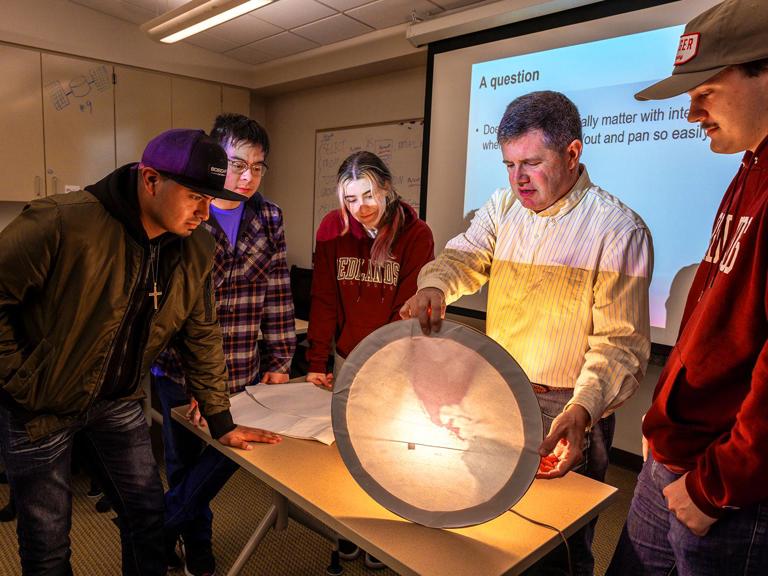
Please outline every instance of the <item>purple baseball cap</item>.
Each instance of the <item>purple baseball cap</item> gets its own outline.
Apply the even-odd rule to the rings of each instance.
[[[226,200],[245,201],[246,197],[224,188],[228,165],[228,159],[226,153],[216,141],[207,136],[203,130],[183,129],[172,129],[162,133],[151,140],[147,145],[142,156],[141,165],[153,168],[165,176],[188,188],[205,195]]]

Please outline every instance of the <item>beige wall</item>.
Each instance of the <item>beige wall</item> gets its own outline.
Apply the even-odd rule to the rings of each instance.
[[[266,117],[265,102],[263,98],[251,93],[250,102],[250,117],[258,122],[266,127]]]
[[[315,139],[315,130],[423,117],[426,67],[419,67],[374,77],[279,95],[266,101],[266,119],[272,147],[269,160],[270,170],[264,185],[264,195],[280,205],[284,212],[289,263],[310,268],[312,246]]]

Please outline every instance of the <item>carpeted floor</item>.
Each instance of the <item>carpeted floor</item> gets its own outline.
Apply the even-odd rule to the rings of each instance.
[[[601,514],[598,520],[595,537],[592,548],[595,559],[595,576],[603,576],[608,567],[626,519],[636,482],[638,472],[615,466],[610,466],[607,473],[606,483],[619,488],[619,493],[617,499],[610,507]]]
[[[240,470],[214,501],[215,526],[214,553],[218,560],[217,574],[224,575],[271,503],[269,490],[262,483]],[[73,487],[72,565],[77,576],[110,576],[120,574],[120,554],[118,530],[112,521],[113,513],[97,513],[94,500],[87,497],[88,481],[84,476],[76,476]],[[322,576],[329,561],[331,546],[329,542],[300,525],[290,521],[288,529],[282,532],[270,531],[243,571],[243,576]],[[619,498],[599,519],[593,548],[596,560],[596,576],[602,576],[609,562],[624,521],[634,486],[637,473],[613,466],[609,470],[607,482],[621,489]],[[0,575],[20,574],[14,522],[0,524]],[[352,562],[344,562],[345,576],[373,574],[391,576],[396,574],[391,570],[368,571],[361,557]],[[8,496],[8,485],[0,485],[0,506],[4,505]]]

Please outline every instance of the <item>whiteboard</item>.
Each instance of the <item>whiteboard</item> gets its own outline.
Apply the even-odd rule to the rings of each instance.
[[[336,179],[338,170],[341,164],[351,153],[362,150],[367,150],[379,156],[389,168],[393,177],[393,184],[398,194],[418,212],[420,202],[423,120],[417,119],[382,124],[323,130],[317,130],[316,135],[314,201],[314,213],[313,228],[315,235],[324,215],[339,207],[336,191]]]

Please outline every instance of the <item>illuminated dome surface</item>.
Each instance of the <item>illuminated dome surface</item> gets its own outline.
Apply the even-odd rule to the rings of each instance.
[[[352,351],[337,377],[332,405],[334,434],[341,456],[354,478],[370,496],[397,515],[431,527],[459,527],[481,523],[500,515],[521,498],[532,482],[539,464],[538,447],[542,438],[541,412],[529,381],[520,367],[502,347],[479,331],[445,320],[439,333],[424,337],[416,320],[394,322],[373,332]]]

